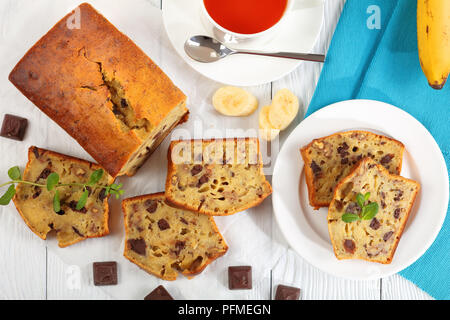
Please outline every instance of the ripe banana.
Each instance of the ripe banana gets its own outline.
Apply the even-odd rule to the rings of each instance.
[[[419,58],[422,69],[428,80],[430,86],[435,89],[442,89],[450,72],[450,0],[418,0],[417,5],[417,31]]]
[[[271,107],[269,111],[268,119],[274,129],[282,130],[286,129],[289,125],[295,118],[298,112],[299,108],[299,103],[298,99],[290,90],[286,89],[280,89],[275,95],[273,99]]]
[[[212,102],[215,109],[219,112],[225,115],[230,116],[247,116],[253,113],[258,107],[258,101],[255,96],[250,93],[244,89],[230,86],[226,86],[221,88],[217,90],[213,96]]]
[[[261,109],[259,116],[259,121],[260,137],[265,140],[267,141],[271,141],[280,134],[280,130],[276,129],[274,129],[269,121],[268,117],[271,106],[270,105],[262,108]]]

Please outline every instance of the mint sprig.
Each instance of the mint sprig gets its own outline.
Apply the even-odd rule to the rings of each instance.
[[[47,177],[45,185],[29,181],[23,180],[19,167],[15,166],[8,170],[8,176],[12,180],[0,185],[2,187],[9,185],[9,187],[0,199],[0,205],[5,206],[9,204],[16,192],[16,185],[21,183],[47,189],[49,192],[54,190],[53,203],[53,210],[57,213],[61,212],[61,203],[59,191],[57,188],[68,186],[73,187],[80,187],[83,191],[81,196],[76,205],[76,210],[82,210],[86,204],[90,193],[89,188],[100,188],[105,189],[105,195],[107,196],[111,194],[115,195],[117,199],[124,193],[123,184],[116,184],[114,183],[108,186],[99,185],[97,184],[102,178],[104,173],[103,169],[98,169],[92,173],[87,183],[70,183],[66,184],[60,183],[60,176],[54,172]]]
[[[365,194],[358,193],[356,197],[356,201],[357,205],[361,208],[361,214],[359,215],[352,213],[344,213],[342,216],[342,220],[347,223],[350,223],[355,221],[366,220],[370,220],[375,217],[379,210],[379,205],[375,202],[371,202],[367,203],[370,197],[370,191]]]

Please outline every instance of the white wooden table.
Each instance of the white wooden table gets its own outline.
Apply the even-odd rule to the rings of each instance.
[[[71,269],[55,255],[52,251],[48,250],[44,241],[37,241],[34,234],[17,225],[17,221],[6,215],[0,217],[0,225],[2,230],[13,230],[7,233],[0,232],[0,299],[105,299],[109,298],[99,287],[89,286],[83,286],[78,289],[68,289],[67,282]],[[281,282],[297,286],[302,289],[301,299],[431,299],[430,296],[405,279],[398,275],[374,281],[352,281],[336,278],[320,271],[306,262],[292,250],[287,251],[271,272],[271,284],[264,288],[274,287]],[[278,89],[286,87],[295,92],[303,103],[303,109],[299,119],[302,118],[310,101],[320,74],[321,65],[316,63],[304,63],[292,73],[280,80],[250,89],[261,97],[270,98]],[[314,51],[319,53],[327,50],[342,9],[346,0],[325,0],[325,22],[318,42],[315,47]],[[270,227],[273,241],[285,241],[274,219],[266,222]],[[270,297],[270,292],[255,292],[255,298],[266,299]],[[156,7],[162,8],[162,2],[171,0],[146,0]],[[6,13],[4,8],[0,8],[0,20]],[[282,132],[281,141],[286,138],[289,132]]]

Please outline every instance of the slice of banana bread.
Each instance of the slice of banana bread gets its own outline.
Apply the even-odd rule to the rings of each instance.
[[[314,140],[309,144],[301,149],[301,154],[304,161],[305,174],[309,197],[310,205],[317,208],[329,206],[332,198],[334,189],[341,179],[347,176],[357,162],[365,157],[369,157],[381,164],[388,169],[390,173],[396,174],[400,174],[401,170],[404,147],[402,143],[393,139],[380,135],[365,131],[349,131],[336,133],[332,135]]]
[[[61,202],[61,211],[56,214],[53,208],[54,191],[49,191],[45,188],[24,184],[18,184],[13,200],[18,211],[30,229],[45,241],[49,232],[55,231],[60,247],[65,247],[88,238],[105,236],[109,233],[108,224],[109,211],[107,198],[103,188],[91,188],[88,199],[84,208],[76,211],[76,205],[83,192],[81,187],[66,186],[58,188]],[[61,183],[87,183],[92,173],[102,167],[87,161],[35,147],[30,147],[28,153],[28,161],[23,176],[24,180],[46,185],[46,178],[53,172],[58,173]],[[111,184],[114,179],[105,172],[98,184],[106,186]]]
[[[328,227],[335,254],[338,259],[359,259],[386,264],[391,262],[420,186],[418,182],[392,174],[384,167],[366,156],[349,175],[342,180],[336,188],[333,199],[330,205],[328,215]],[[373,207],[374,204],[379,209],[371,212],[366,207]],[[361,200],[362,195],[366,195],[366,199]],[[358,203],[357,194],[360,198]],[[343,217],[344,213],[348,217]]]
[[[272,190],[263,173],[261,155],[259,149],[259,140],[255,138],[237,138],[233,139],[201,140],[187,140],[173,141],[170,146],[168,154],[169,163],[166,184],[166,199],[177,206],[205,214],[218,216],[229,215],[242,211],[259,204],[271,194]]]
[[[158,193],[126,199],[122,202],[126,234],[124,256],[138,266],[164,280],[175,280],[179,272],[188,276],[198,274],[215,259],[225,254],[228,248],[222,236],[218,230],[212,217],[181,209],[175,208],[166,203],[164,193]]]

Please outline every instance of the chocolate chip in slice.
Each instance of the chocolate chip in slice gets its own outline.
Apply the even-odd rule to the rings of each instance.
[[[154,200],[147,200],[145,203],[145,204],[147,207],[147,212],[152,213],[156,212],[158,206],[158,202]]]
[[[161,231],[162,229],[162,231],[170,228],[170,226],[166,219],[160,219],[158,222],[158,226]]]
[[[375,218],[373,218],[369,226],[374,230],[380,229],[379,228],[381,225],[381,223]]]
[[[174,300],[173,298],[165,288],[161,285],[156,288],[143,299],[146,300]]]
[[[113,261],[108,262],[94,262],[93,267],[94,285],[98,286],[111,285],[115,285],[118,283],[117,268],[117,263]]]
[[[0,132],[0,136],[11,139],[21,141],[23,140],[28,124],[28,120],[14,115],[6,114],[4,117],[2,127]]]
[[[199,180],[198,181],[197,186],[198,188],[201,187],[201,186],[209,181],[209,177],[205,174],[206,175],[201,176]]]
[[[385,233],[383,237],[383,240],[386,241],[390,239],[393,234],[393,231],[388,231],[390,232]]]
[[[236,290],[245,289],[247,290],[252,289],[252,266],[233,266],[228,268],[228,281],[230,290]]]
[[[288,286],[282,285],[278,285],[276,292],[275,299],[276,300],[298,300],[300,295],[300,289],[295,287]]]
[[[195,165],[191,170],[191,175],[194,176],[201,172],[203,170],[203,166],[201,165]]]
[[[146,253],[146,244],[144,239],[140,238],[138,239],[129,239],[128,242],[129,248],[133,251],[140,255],[145,255]]]
[[[347,239],[345,240],[344,241],[344,248],[346,251],[347,252],[351,254],[354,254],[356,247],[355,242],[352,240]]]

